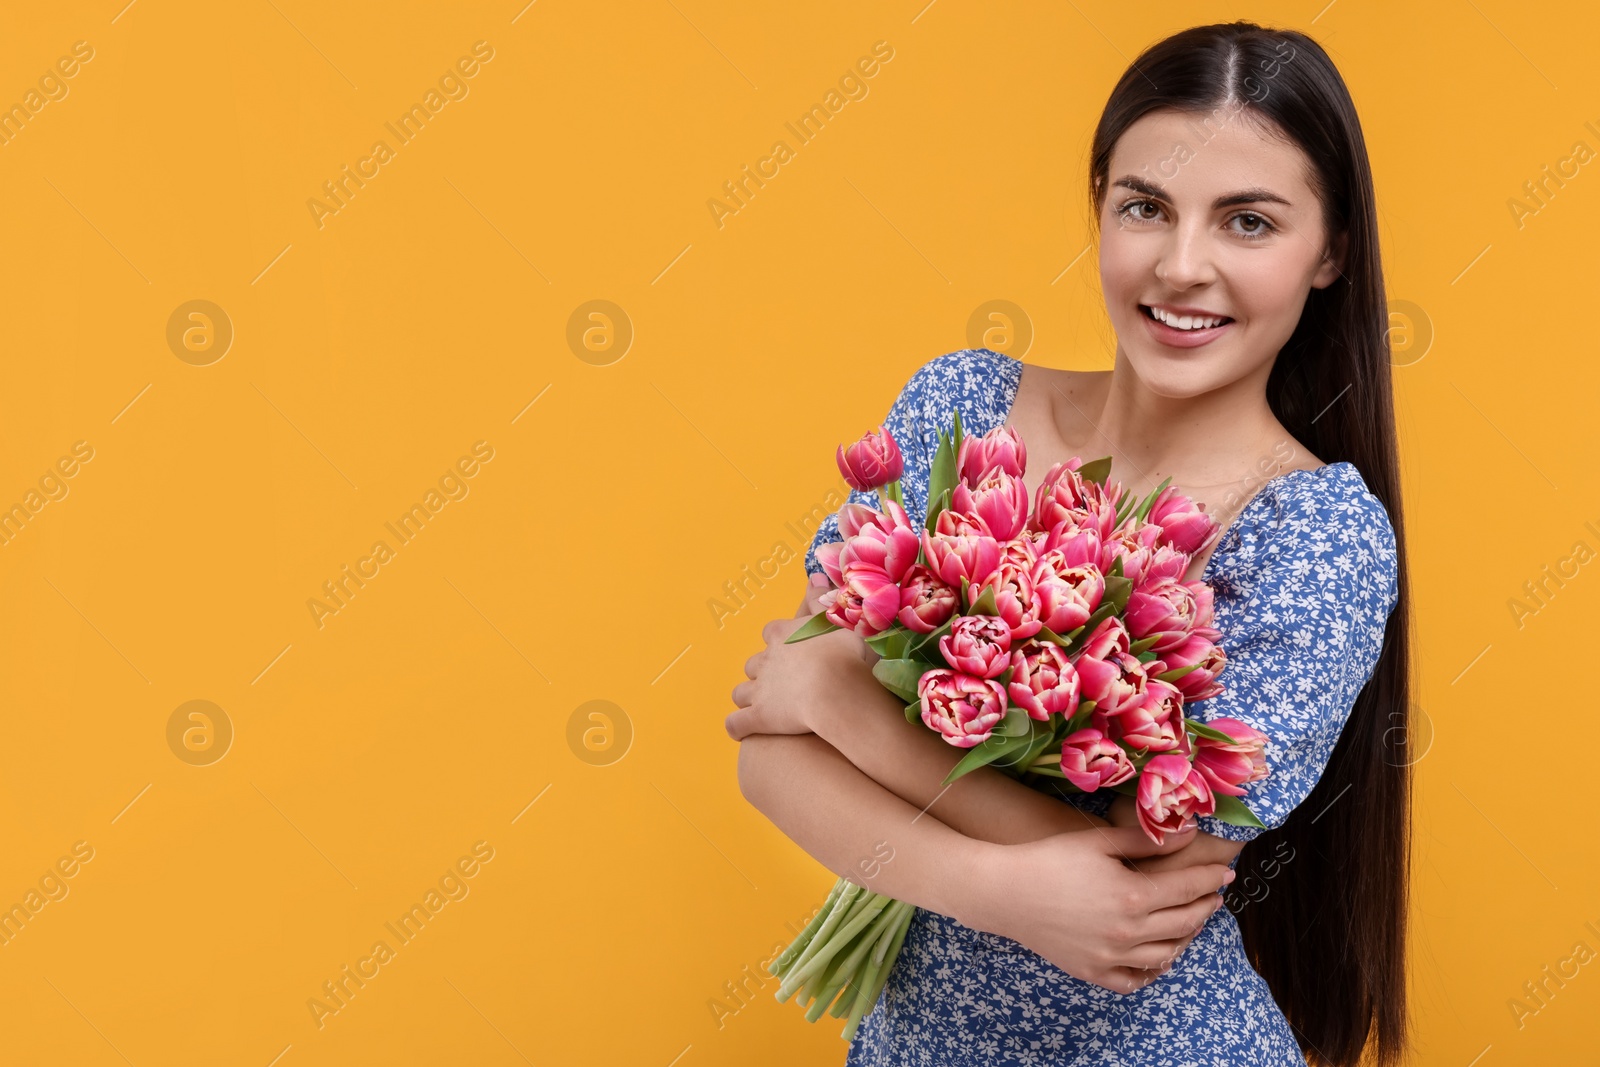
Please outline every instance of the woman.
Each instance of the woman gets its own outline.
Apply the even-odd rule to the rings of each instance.
[[[930,455],[954,407],[972,435],[1011,425],[1027,442],[1029,489],[1058,460],[1112,455],[1114,477],[1140,497],[1167,475],[1226,526],[1190,570],[1215,588],[1215,621],[1228,657],[1223,693],[1195,706],[1197,718],[1237,717],[1267,735],[1268,778],[1250,784],[1247,800],[1266,832],[1210,819],[1158,848],[1145,840],[1124,800],[1108,806],[1105,792],[1057,799],[988,768],[939,788],[959,754],[900,714],[900,702],[870,678],[871,652],[849,631],[784,645],[802,617],[769,624],[728,721],[746,797],[830,869],[919,908],[888,984],[852,1042],[848,1063],[1246,1064],[1357,1063],[1365,1047],[1381,1065],[1398,1062],[1406,1039],[1404,951],[1408,848],[1406,583],[1384,300],[1369,163],[1350,95],[1325,52],[1306,36],[1241,22],[1188,29],[1146,50],[1116,85],[1095,134],[1089,172],[1103,292],[1118,346],[1111,372],[1048,371],[979,348],[938,356],[913,374],[885,420],[906,455],[905,506],[914,524],[924,518]],[[816,545],[838,539],[836,515],[819,528],[806,568],[817,576]],[[799,615],[819,610],[827,583],[814,581]],[[1216,892],[1235,870],[1243,879],[1225,899]],[[893,860],[857,868],[888,843]]]

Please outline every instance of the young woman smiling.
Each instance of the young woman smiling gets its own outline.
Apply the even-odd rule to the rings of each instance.
[[[960,753],[901,714],[901,703],[870,676],[871,650],[847,630],[788,646],[783,640],[823,604],[815,546],[838,538],[836,517],[820,528],[806,563],[814,581],[796,618],[769,623],[728,716],[744,795],[829,870],[857,879],[856,862],[885,840],[895,850],[870,887],[919,907],[888,984],[852,1042],[848,1064],[974,1063],[1267,1064],[1398,1062],[1406,1040],[1405,931],[1409,815],[1407,599],[1384,296],[1370,167],[1351,97],[1328,55],[1305,35],[1241,22],[1191,28],[1147,49],[1116,84],[1096,131],[1088,170],[1103,293],[1118,345],[1110,372],[1045,370],[978,348],[930,359],[909,380],[884,421],[905,454],[905,510],[920,529],[935,438],[955,407],[972,435],[1009,425],[1027,441],[1029,492],[1053,463],[1110,454],[1115,478],[1141,496],[1168,476],[1226,526],[1187,575],[1211,583],[1227,662],[1224,693],[1194,706],[1196,718],[1237,717],[1268,735],[1268,777],[1251,785],[1247,801],[1268,829],[1237,828],[1210,817],[1155,848],[1137,828],[1129,800],[1103,791],[1059,797],[988,768],[939,787]],[[1232,913],[1216,890],[1266,858],[1277,863],[1268,893]],[[1268,456],[1284,468],[1258,487],[1255,476]]]

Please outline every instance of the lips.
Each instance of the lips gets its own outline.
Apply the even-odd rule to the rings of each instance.
[[[1170,326],[1154,317],[1148,306],[1140,305],[1141,315],[1152,338],[1162,345],[1173,348],[1195,348],[1211,343],[1228,332],[1234,324],[1234,320],[1225,316],[1217,326],[1200,329],[1185,330]]]
[[[1225,325],[1234,321],[1231,317],[1209,313],[1179,312],[1170,312],[1181,317],[1186,314],[1195,318],[1219,318],[1223,321],[1218,325]],[[1151,319],[1160,322],[1155,316],[1151,306],[1142,304],[1138,306],[1142,314]]]

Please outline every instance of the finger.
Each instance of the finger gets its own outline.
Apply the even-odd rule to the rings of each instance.
[[[1165,941],[1154,941],[1136,946],[1123,954],[1124,965],[1132,969],[1142,969],[1158,974],[1170,968],[1187,943],[1187,939],[1174,939]]]
[[[800,616],[789,619],[774,619],[767,622],[763,628],[761,635],[763,642],[767,645],[781,644],[802,625],[803,621]]]
[[[1127,995],[1137,992],[1161,976],[1158,972],[1142,968],[1114,967],[1109,970],[1098,984],[1116,993]]]
[[[1102,829],[1098,840],[1108,854],[1131,860],[1175,852],[1189,844],[1197,831],[1197,824],[1192,824],[1182,831],[1163,833],[1163,841],[1157,845],[1139,826],[1113,827]]]
[[[760,667],[768,650],[764,648],[750,657],[746,662],[744,666],[744,672],[747,678],[751,679],[755,679],[758,675]]]
[[[749,735],[763,732],[760,712],[754,706],[730,713],[725,719],[725,730],[734,741],[741,741]]]
[[[752,679],[740,683],[732,689],[732,702],[739,708],[748,708],[753,703],[756,684]]]
[[[831,583],[825,574],[820,573],[813,576],[807,586],[804,603],[806,614],[813,615],[825,609],[823,599],[832,589]]]
[[[1156,872],[1145,875],[1152,884],[1149,905],[1151,912],[1188,903],[1216,891],[1233,880],[1233,871],[1224,864],[1204,864],[1175,870]]]
[[[1182,905],[1153,912],[1139,926],[1140,940],[1149,942],[1179,939],[1194,936],[1221,907],[1223,898],[1219,894],[1211,893],[1198,900]]]

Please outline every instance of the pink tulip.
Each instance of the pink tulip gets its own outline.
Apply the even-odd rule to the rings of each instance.
[[[901,603],[898,620],[902,626],[921,634],[928,634],[940,627],[957,609],[958,593],[925,566],[916,563],[907,572],[901,582]]]
[[[1156,497],[1147,519],[1162,529],[1161,543],[1169,545],[1189,555],[1193,555],[1220,530],[1220,526],[1195,502],[1172,486],[1168,486]]]
[[[1143,664],[1134,656],[1125,652],[1113,652],[1104,660],[1083,655],[1074,663],[1082,681],[1082,694],[1084,699],[1093,699],[1096,703],[1094,713],[1097,720],[1116,715],[1145,699],[1148,680]]]
[[[1007,684],[1007,692],[1012,704],[1022,708],[1032,719],[1046,722],[1052,714],[1069,718],[1077,712],[1080,701],[1080,681],[1074,666],[1063,649],[1052,642],[1029,642],[1011,652],[1012,674]]]
[[[890,563],[901,570],[894,577],[903,577],[908,545],[900,531],[910,532],[914,538],[917,532],[900,504],[890,499],[883,512],[864,504],[848,501],[840,507],[836,517],[841,540],[817,546],[816,557],[834,586],[843,585],[842,572],[845,564],[851,560],[845,556],[846,547],[857,538],[865,537],[883,547],[874,548],[864,543],[859,550],[860,556],[881,566]],[[915,549],[911,549],[912,563],[916,557]],[[878,554],[884,558],[874,560]]]
[[[1159,546],[1160,528],[1147,523],[1130,523],[1118,528],[1102,545],[1100,555],[1096,561],[1102,572],[1108,573],[1114,561],[1120,557],[1122,561],[1122,575],[1127,578],[1138,588],[1145,570]]]
[[[968,587],[968,604],[975,603],[986,589],[993,589],[997,614],[1005,620],[1010,629],[1012,640],[1018,642],[1037,634],[1042,624],[1039,617],[1039,601],[1029,569],[1012,561],[1000,561],[990,576]]]
[[[1081,462],[1075,458],[1053,466],[1037,490],[1032,527],[1036,531],[1047,531],[1064,522],[1074,529],[1094,529],[1102,540],[1109,539],[1115,527],[1115,502],[1122,492],[1120,485],[1108,488],[1082,478],[1077,472]]]
[[[847,572],[854,563],[866,564],[883,571],[891,581],[898,583],[917,561],[921,543],[918,534],[908,527],[894,527],[886,530],[879,525],[867,525],[857,535],[846,540],[834,560],[841,573]]]
[[[899,585],[880,568],[868,563],[856,562],[843,568],[840,593],[828,611],[828,617],[835,625],[851,629],[863,637],[876,635],[885,631],[896,621],[900,610],[901,592]]]
[[[1112,615],[1101,622],[1085,643],[1075,663],[1082,685],[1082,698],[1096,700],[1095,715],[1110,716],[1145,697],[1147,678],[1143,664],[1129,652],[1129,637],[1120,620]]]
[[[958,589],[964,577],[970,582],[982,581],[992,575],[999,564],[1001,552],[1000,543],[984,531],[981,526],[947,509],[939,515],[933,532],[924,531],[922,538],[925,564],[945,583]]]
[[[903,459],[898,446],[889,430],[880,425],[876,431],[869,432],[847,449],[842,445],[837,449],[836,458],[839,469],[852,488],[859,491],[872,491],[900,479],[903,472]]]
[[[973,676],[949,669],[936,668],[923,673],[918,685],[922,721],[952,746],[970,748],[988,739],[1006,710],[1006,694],[997,681]]]
[[[849,501],[842,505],[838,512],[841,537],[847,539],[859,535],[869,526],[876,526],[886,531],[897,528],[915,529],[903,507],[892,499],[886,503],[884,512],[867,505]]]
[[[1268,773],[1264,752],[1267,737],[1247,724],[1235,719],[1225,717],[1211,720],[1208,725],[1234,738],[1234,743],[1228,744],[1201,736],[1195,738],[1194,764],[1214,792],[1241,797],[1246,792],[1243,786],[1266,777]]]
[[[1192,816],[1211,815],[1215,812],[1215,798],[1204,777],[1182,755],[1169,755],[1154,756],[1146,763],[1139,776],[1136,798],[1136,810],[1140,825],[1156,844],[1163,844],[1165,833],[1178,832],[1187,828]]]
[[[1046,568],[1059,576],[1065,571],[1082,567],[1088,563],[1105,575],[1114,555],[1107,556],[1098,532],[1093,527],[1081,530],[1065,524],[1058,524],[1049,530],[1035,535],[1035,555],[1041,570]]]
[[[1111,787],[1129,780],[1137,773],[1125,749],[1096,729],[1087,726],[1067,736],[1062,743],[1061,771],[1068,780],[1086,793],[1093,792],[1102,786]]]
[[[1040,619],[1044,627],[1059,635],[1065,634],[1083,625],[1103,599],[1105,585],[1103,576],[1092,563],[1078,567],[1065,567],[1053,572],[1049,570],[1045,561],[1040,561],[1033,572]]]
[[[1123,620],[1133,640],[1155,638],[1149,649],[1158,654],[1181,644],[1198,628],[1209,625],[1213,612],[1212,590],[1202,582],[1181,582],[1171,579],[1161,579],[1131,593]]]
[[[1001,562],[1010,562],[1028,570],[1032,571],[1038,561],[1039,555],[1036,542],[1032,536],[1025,532],[1003,543],[1001,547]]]
[[[848,588],[839,587],[826,592],[821,598],[826,618],[836,626],[866,636],[874,635],[869,624],[863,623],[863,603],[861,595]]]
[[[1011,540],[1024,530],[1029,518],[1029,503],[1027,490],[1021,478],[997,468],[986,473],[981,480],[970,486],[965,482],[960,482],[954,487],[951,506],[957,510],[976,517],[990,535],[1003,542]]]
[[[1130,649],[1130,641],[1126,630],[1118,617],[1110,616],[1100,622],[1080,650],[1080,658],[1104,660],[1114,652],[1128,653]]]
[[[1153,678],[1148,680],[1142,699],[1126,704],[1118,711],[1103,713],[1097,704],[1091,722],[1112,737],[1133,749],[1154,752],[1176,752],[1187,756],[1191,750],[1187,731],[1184,725],[1182,694],[1171,684]]]
[[[1173,648],[1161,653],[1157,659],[1146,664],[1146,671],[1153,676],[1195,664],[1199,665],[1172,683],[1183,693],[1185,700],[1192,703],[1210,698],[1223,692],[1224,688],[1216,679],[1226,665],[1226,656],[1223,649],[1207,637],[1197,633]]]
[[[1004,620],[996,616],[968,615],[956,618],[949,633],[939,639],[939,648],[945,660],[956,670],[983,678],[996,678],[1003,673],[1011,660],[1011,636],[1009,627]]]
[[[957,466],[960,480],[969,485],[976,485],[992,469],[996,467],[1008,474],[1020,478],[1026,471],[1026,446],[1019,432],[1013,426],[998,427],[979,437],[964,436],[958,451]]]

